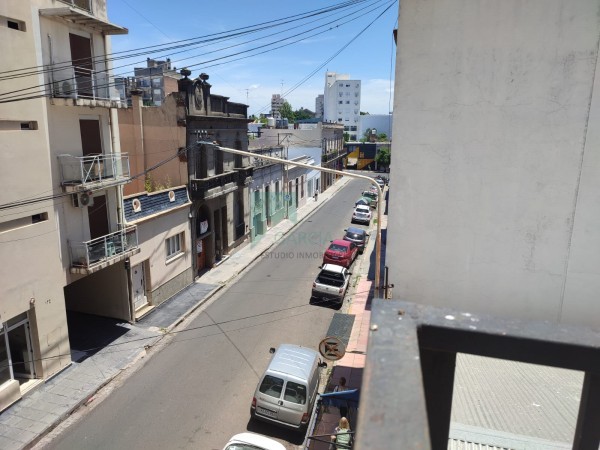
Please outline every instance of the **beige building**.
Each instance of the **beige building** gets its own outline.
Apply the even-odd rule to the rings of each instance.
[[[129,159],[133,180],[124,187],[123,207],[125,225],[137,227],[140,253],[130,258],[132,308],[135,320],[139,319],[173,295],[193,282],[192,256],[195,251],[191,237],[190,202],[187,189],[187,167],[185,147],[186,138],[185,109],[177,92],[168,95],[160,106],[142,106],[143,98],[141,91],[134,91],[132,98],[132,107],[118,110],[119,119],[120,141],[122,146],[129,149]]]
[[[16,75],[0,79],[0,176],[4,187],[0,192],[0,261],[3,267],[0,277],[0,409],[4,409],[30,388],[68,366],[71,362],[67,309],[126,319],[132,318],[125,261],[138,252],[136,227],[123,228],[121,190],[129,175],[128,157],[119,148],[116,108],[122,106],[113,91],[105,55],[110,52],[109,34],[126,34],[126,29],[108,22],[105,0],[65,2],[52,0],[8,0],[0,3],[0,41],[2,45],[2,69]]]

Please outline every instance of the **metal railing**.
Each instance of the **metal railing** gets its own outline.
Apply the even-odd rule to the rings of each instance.
[[[61,181],[63,185],[83,185],[100,182],[113,181],[121,181],[126,182],[130,177],[129,156],[125,153],[117,154],[98,154],[83,156],[75,156],[67,154],[58,155],[59,163],[62,177]]]
[[[98,100],[110,100],[121,101],[120,93],[115,85],[115,80],[113,76],[104,71],[97,71],[86,67],[76,66],[59,68],[51,73],[52,96],[59,98],[69,98],[76,99],[80,98]]]
[[[71,263],[73,267],[84,268],[88,268],[112,258],[116,258],[133,249],[137,248],[138,244],[137,227],[132,226],[104,236],[84,242],[70,243]]]
[[[92,0],[59,0],[62,2],[68,4],[72,6],[78,7],[87,11],[92,12]]]

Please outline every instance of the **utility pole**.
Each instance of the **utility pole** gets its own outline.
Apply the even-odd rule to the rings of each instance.
[[[262,155],[246,151],[223,147],[217,145],[212,142],[198,140],[197,144],[211,145],[217,147],[222,151],[266,160],[288,165],[297,166],[343,176],[347,176],[353,178],[363,179],[373,183],[377,187],[378,193],[377,218],[377,232],[375,249],[376,253],[375,278],[375,296],[379,297],[380,290],[381,248],[381,223],[383,191],[375,179],[370,177],[322,167],[317,167],[309,164],[297,162],[291,162],[285,159]]]

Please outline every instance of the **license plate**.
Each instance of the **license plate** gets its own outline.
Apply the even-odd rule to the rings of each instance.
[[[259,407],[257,407],[257,413],[261,414],[266,416],[275,418],[276,416],[276,412]]]

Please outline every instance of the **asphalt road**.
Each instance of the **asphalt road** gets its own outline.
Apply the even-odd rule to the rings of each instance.
[[[304,435],[249,420],[249,407],[255,387],[270,358],[269,348],[285,342],[316,348],[328,329],[335,310],[327,305],[309,304],[311,286],[322,260],[322,253],[332,239],[340,237],[349,224],[354,202],[368,183],[352,179],[339,193],[294,230],[278,245],[272,248],[222,293],[200,309],[171,339],[165,347],[151,357],[98,404],[44,446],[50,449],[221,449],[233,434],[248,430],[275,437],[292,450],[302,443]]]

